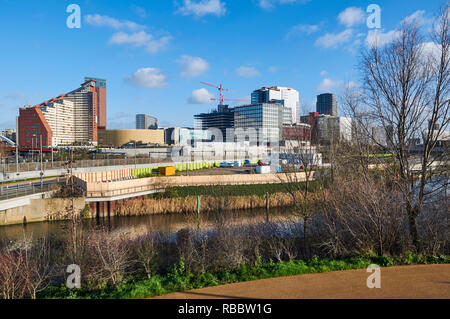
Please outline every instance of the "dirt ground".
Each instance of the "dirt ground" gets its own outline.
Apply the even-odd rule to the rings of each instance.
[[[443,265],[423,265],[381,268],[381,288],[375,288],[369,289],[366,284],[367,279],[372,273],[367,273],[365,269],[315,274],[310,274],[261,280],[200,289],[181,293],[173,293],[157,298],[170,299],[215,299],[244,298],[283,299],[366,299],[379,298],[394,299],[401,298],[410,299],[425,298],[450,299],[450,264]]]

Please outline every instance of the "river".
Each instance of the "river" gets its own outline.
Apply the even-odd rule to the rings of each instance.
[[[97,219],[87,219],[82,221],[82,225],[84,229],[104,227],[112,231],[126,233],[132,235],[141,235],[151,230],[164,233],[173,233],[184,228],[197,228],[197,218],[196,214],[165,214],[163,215],[153,215],[103,218]],[[265,209],[242,210],[236,211],[225,211],[218,213],[201,213],[200,224],[202,230],[214,227],[217,223],[218,217],[225,221],[230,225],[248,225],[255,224],[267,221],[267,217],[272,222],[283,221],[294,217],[290,208],[271,208],[268,215]],[[71,224],[69,221],[55,221],[51,222],[32,223],[23,225],[0,226],[0,241],[3,240],[13,241],[23,239],[25,235],[28,239],[31,235],[34,239],[39,238],[54,238],[64,234]]]

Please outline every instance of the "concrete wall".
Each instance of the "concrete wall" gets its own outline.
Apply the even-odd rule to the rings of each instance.
[[[34,222],[39,222],[51,220],[64,220],[71,216],[72,210],[72,199],[67,199],[39,198],[41,199],[30,199],[29,205],[25,205],[0,211],[0,226],[4,225],[21,224],[25,219],[27,223]],[[84,198],[76,198],[74,201],[74,211],[78,214],[83,210],[86,204]]]
[[[74,174],[74,176],[84,181],[89,182],[104,182],[113,180],[118,179],[122,179],[133,176],[133,169],[129,168],[125,169],[123,169],[108,171],[96,172],[92,172],[80,173]]]

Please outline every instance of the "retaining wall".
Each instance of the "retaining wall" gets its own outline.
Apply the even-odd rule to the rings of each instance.
[[[24,222],[30,223],[33,222],[39,222],[51,220],[62,220],[67,219],[72,213],[72,199],[40,198],[42,199],[30,199],[29,204],[0,211],[0,226],[7,225],[20,224]],[[83,210],[86,204],[84,198],[76,198],[73,200],[75,213],[79,214]]]

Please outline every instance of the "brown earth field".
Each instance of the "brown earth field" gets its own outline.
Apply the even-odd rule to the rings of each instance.
[[[369,299],[377,298],[390,299],[450,299],[450,264],[442,264],[438,265],[422,265],[381,268],[381,288],[367,288],[367,279],[373,273],[368,273],[365,269],[301,275],[260,280],[199,289],[185,292],[173,293],[158,297],[160,299],[245,299],[249,298],[256,299]]]

